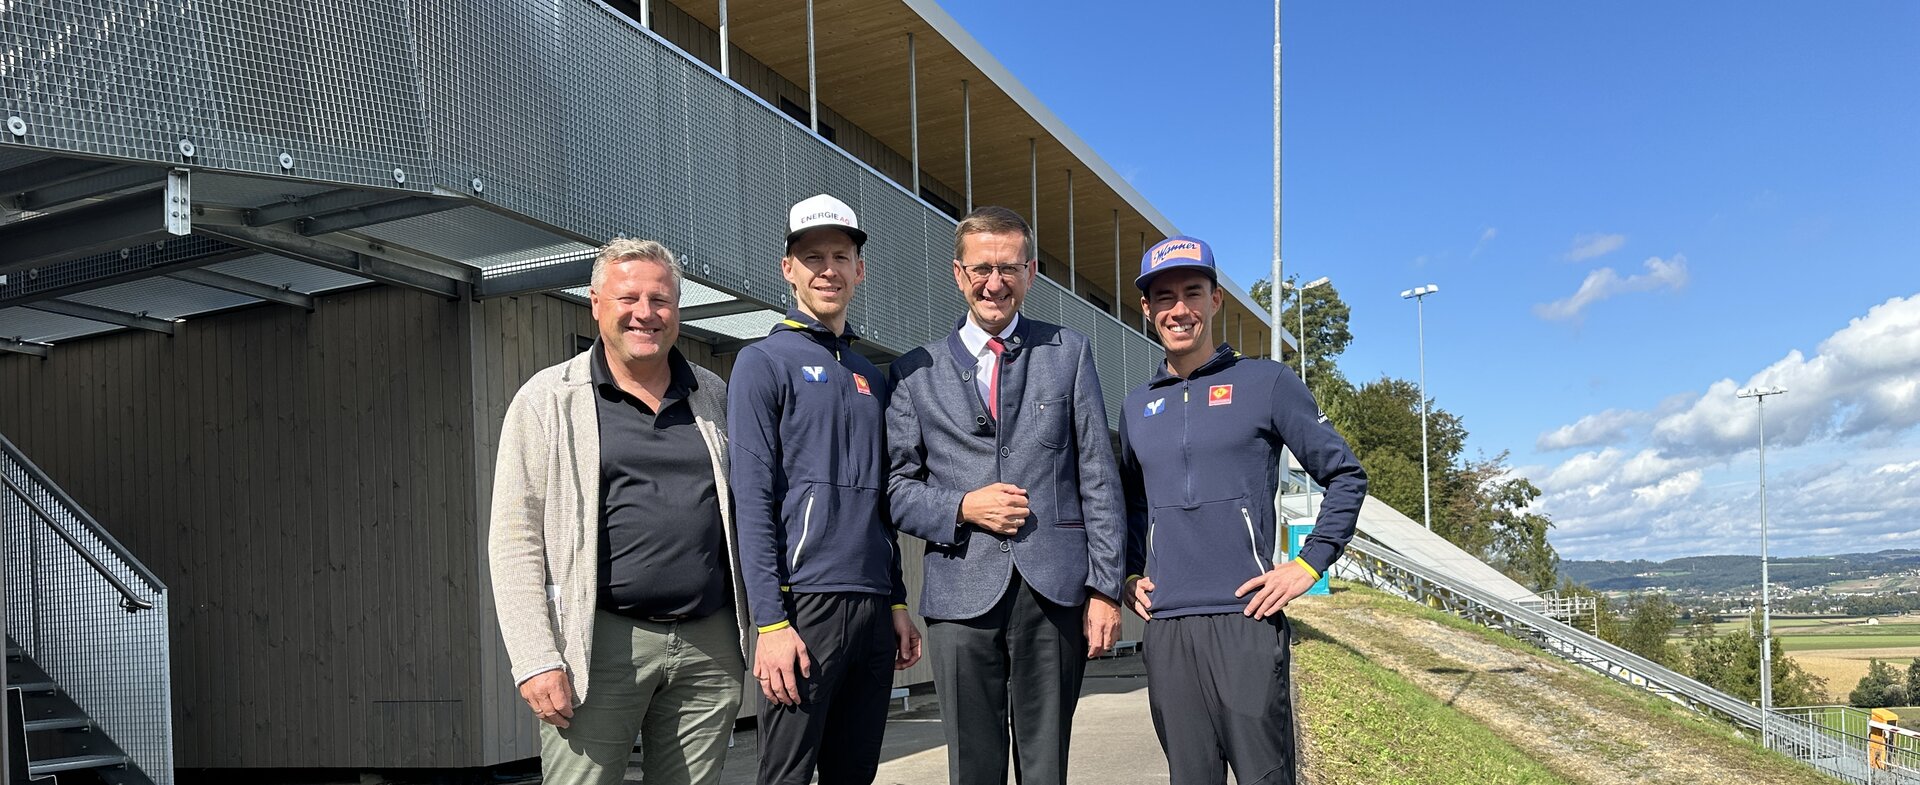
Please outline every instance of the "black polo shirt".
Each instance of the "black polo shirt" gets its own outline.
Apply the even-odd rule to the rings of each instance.
[[[725,546],[712,459],[686,398],[699,385],[689,365],[677,350],[670,350],[671,381],[657,413],[618,386],[613,379],[602,342],[596,341],[592,349],[591,379],[595,388],[600,446],[601,504],[599,532],[598,606],[605,610],[637,618],[700,617],[719,611],[732,601],[722,556]]]

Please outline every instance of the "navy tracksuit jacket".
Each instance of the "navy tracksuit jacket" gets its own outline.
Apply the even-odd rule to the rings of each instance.
[[[1304,383],[1283,363],[1245,358],[1223,343],[1211,359],[1183,380],[1165,369],[1129,394],[1122,406],[1120,431],[1122,480],[1128,507],[1127,573],[1152,579],[1151,612],[1155,618],[1242,612],[1249,600],[1233,596],[1237,587],[1271,569],[1276,537],[1273,500],[1278,489],[1282,446],[1290,447],[1307,473],[1326,490],[1318,519],[1298,557],[1316,576],[1325,573],[1353,536],[1368,480],[1347,444],[1324,419]]]
[[[870,361],[850,348],[851,331],[838,336],[801,311],[791,310],[766,338],[740,350],[729,383],[728,427],[731,480],[744,581],[753,624],[763,632],[781,629],[791,620],[783,592],[814,593],[847,592],[880,594],[897,607],[906,603],[896,537],[886,512],[887,453],[885,443],[886,378]]]

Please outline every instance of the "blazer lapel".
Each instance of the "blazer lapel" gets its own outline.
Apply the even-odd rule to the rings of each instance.
[[[964,415],[973,427],[971,432],[978,436],[991,438],[996,432],[996,425],[993,418],[987,416],[986,407],[973,378],[976,366],[976,358],[967,352],[957,329],[948,335],[947,344],[953,359],[953,377],[958,380],[961,399],[969,402],[966,410],[968,414]]]

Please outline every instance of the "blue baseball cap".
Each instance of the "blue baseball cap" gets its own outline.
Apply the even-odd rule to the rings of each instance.
[[[1154,245],[1143,256],[1140,263],[1140,273],[1134,282],[1143,293],[1147,292],[1150,279],[1165,271],[1182,268],[1195,268],[1204,272],[1210,281],[1218,285],[1218,275],[1213,255],[1209,245],[1203,241],[1189,236],[1172,236]]]

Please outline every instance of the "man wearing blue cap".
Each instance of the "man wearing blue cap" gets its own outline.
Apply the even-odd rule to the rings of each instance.
[[[1350,448],[1325,420],[1304,384],[1282,363],[1243,357],[1225,343],[1214,345],[1213,319],[1224,303],[1211,248],[1197,238],[1175,236],[1156,244],[1143,256],[1136,284],[1143,292],[1142,305],[1167,353],[1162,371],[1130,393],[1122,409],[1119,456],[1128,517],[1127,602],[1148,623],[1144,643],[1151,714],[1169,765],[1172,785],[1225,785],[1228,764],[1241,784],[1277,785],[1295,783],[1294,720],[1290,696],[1289,631],[1283,608],[1328,570],[1352,537],[1368,481]],[[1296,559],[1274,566],[1277,530],[1273,515],[1283,448],[1290,448],[1305,469],[1326,491],[1318,520]]]

